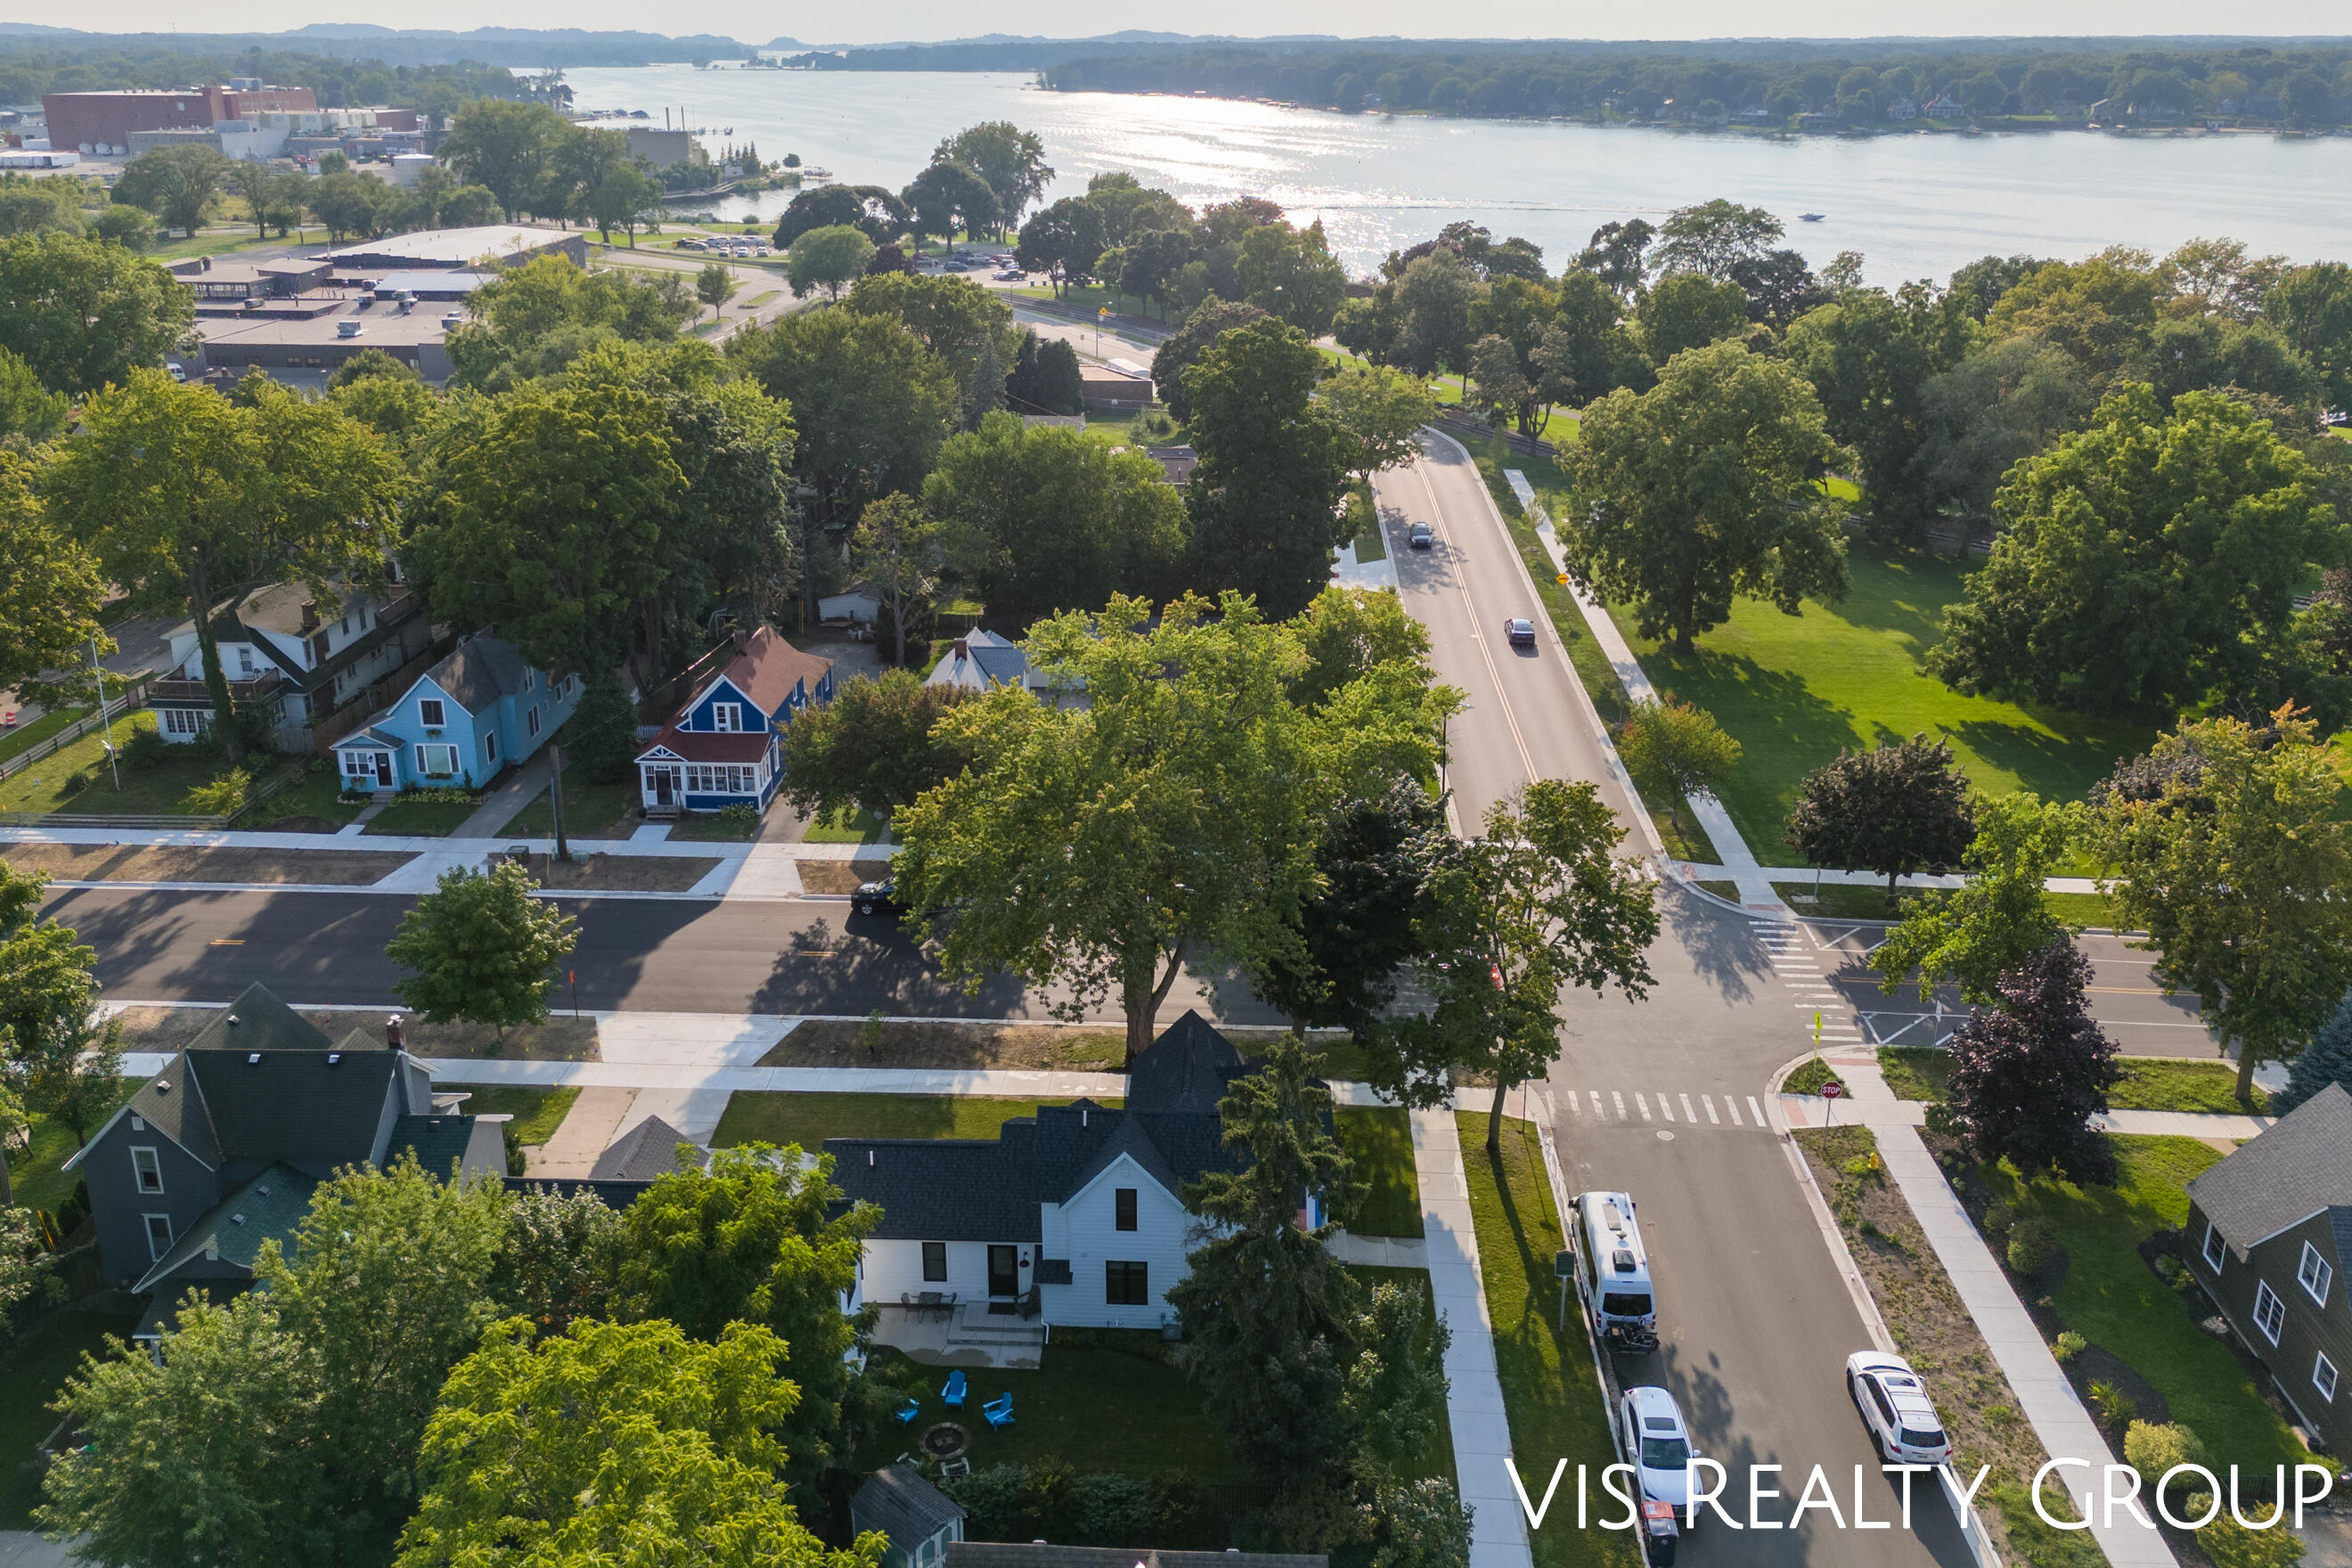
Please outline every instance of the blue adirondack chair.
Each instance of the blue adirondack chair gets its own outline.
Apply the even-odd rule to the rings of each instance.
[[[897,1423],[902,1426],[910,1425],[919,1413],[919,1400],[915,1396],[909,1395],[895,1413]]]
[[[1013,1395],[1009,1391],[982,1405],[982,1412],[992,1430],[1013,1423]]]
[[[943,1403],[951,1408],[961,1408],[965,1403],[967,1388],[967,1379],[964,1372],[960,1369],[952,1373],[943,1390],[942,1395]]]

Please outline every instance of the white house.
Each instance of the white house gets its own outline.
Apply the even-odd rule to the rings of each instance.
[[[425,650],[432,638],[427,618],[416,595],[396,586],[381,595],[351,590],[339,602],[322,601],[301,583],[282,583],[254,590],[233,606],[215,612],[214,626],[223,670],[236,703],[267,704],[277,725],[308,725],[353,700]],[[194,623],[190,619],[167,632],[173,672],[151,683],[148,704],[156,711],[159,731],[166,742],[190,743],[215,720]]]
[[[1074,675],[1053,678],[1032,666],[1023,647],[999,635],[976,628],[957,638],[928,676],[926,685],[952,686],[982,694],[999,686],[1025,686],[1048,706],[1085,707],[1084,679]]]
[[[1213,1026],[1190,1011],[1133,1060],[1124,1110],[1110,1110],[1087,1100],[1007,1121],[993,1140],[829,1139],[824,1146],[846,1200],[877,1204],[884,1216],[866,1245],[856,1304],[896,1305],[924,1291],[952,1292],[959,1302],[1003,1302],[1055,1325],[1157,1329],[1173,1318],[1165,1292],[1188,1274],[1188,1252],[1199,1219],[1182,1205],[1181,1188],[1207,1171],[1237,1168],[1223,1143],[1218,1105],[1234,1079],[1255,1070]],[[1319,1200],[1305,1195],[1300,1218],[1309,1227],[1323,1223]]]

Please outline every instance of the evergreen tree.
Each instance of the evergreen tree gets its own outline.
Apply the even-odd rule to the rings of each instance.
[[[2352,996],[2348,998],[2315,1033],[2308,1046],[2292,1062],[2287,1085],[2270,1095],[2268,1109],[2273,1117],[2285,1115],[2333,1082],[2352,1090]]]

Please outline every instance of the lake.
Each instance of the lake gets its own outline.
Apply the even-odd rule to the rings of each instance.
[[[1463,218],[1537,242],[1558,272],[1599,225],[1723,196],[1773,210],[1789,225],[1789,240],[1818,268],[1843,249],[1862,250],[1871,282],[1937,277],[1990,252],[2076,258],[2118,243],[2162,252],[2194,236],[2228,236],[2300,260],[2352,258],[2352,137],[2290,139],[2261,134],[2129,138],[2076,132],[1769,140],[1736,134],[1554,123],[1358,115],[1214,100],[1045,91],[1019,74],[698,70],[686,66],[567,70],[579,107],[688,113],[716,153],[728,126],[771,160],[791,153],[849,183],[903,186],[943,137],[974,122],[1006,118],[1041,135],[1058,176],[1047,196],[1082,193],[1089,174],[1121,168],[1196,206],[1248,194],[1275,199],[1300,224],[1318,218],[1350,273],[1369,273],[1387,253]],[[791,195],[775,191],[717,205],[723,216],[772,216]]]

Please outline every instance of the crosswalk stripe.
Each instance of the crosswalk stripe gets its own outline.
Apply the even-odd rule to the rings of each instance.
[[[1706,1108],[1710,1125],[1720,1125],[1720,1121],[1711,1096],[1703,1093],[1700,1098]]]
[[[1726,1095],[1726,1107],[1729,1113],[1731,1123],[1734,1127],[1743,1126],[1738,1103],[1735,1096]]]
[[[1593,1115],[1596,1120],[1606,1121],[1606,1112],[1602,1104],[1600,1092],[1596,1090],[1591,1092]]]
[[[1687,1093],[1681,1093],[1679,1097],[1685,1120],[1694,1123],[1698,1120]]]
[[[1662,1091],[1657,1096],[1659,1107],[1664,1120],[1671,1122],[1675,1120],[1672,1107],[1665,1093]]]
[[[1748,1103],[1754,1116],[1757,1126],[1761,1127],[1768,1125],[1767,1121],[1755,1097],[1751,1094],[1748,1099]]]
[[[1625,1105],[1622,1091],[1611,1090],[1611,1096],[1619,1120],[1627,1120]]]

